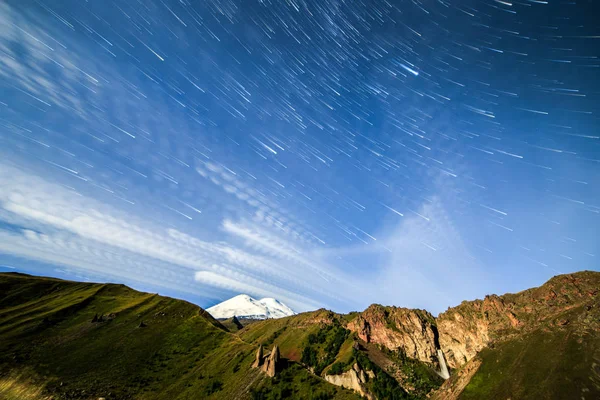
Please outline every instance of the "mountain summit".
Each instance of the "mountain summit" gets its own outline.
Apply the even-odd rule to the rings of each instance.
[[[241,294],[207,309],[206,309],[214,318],[219,319],[231,318],[235,316],[239,318],[256,319],[280,318],[297,314],[292,309],[274,298],[265,298],[257,300],[246,294]]]

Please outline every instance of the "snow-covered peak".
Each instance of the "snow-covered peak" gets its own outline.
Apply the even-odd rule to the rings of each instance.
[[[292,309],[274,298],[265,298],[257,300],[245,294],[240,294],[230,299],[211,307],[206,310],[215,318],[220,319],[235,317],[242,318],[262,319],[273,318],[280,318],[296,314]]]

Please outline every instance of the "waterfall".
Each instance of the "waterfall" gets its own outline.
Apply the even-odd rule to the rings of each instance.
[[[440,366],[440,372],[438,372],[438,375],[444,379],[448,379],[450,376],[445,360],[444,355],[441,349],[437,349],[437,355]]]

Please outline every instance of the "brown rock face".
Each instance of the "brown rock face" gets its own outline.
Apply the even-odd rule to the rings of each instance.
[[[279,348],[276,344],[270,354],[265,356],[263,353],[263,347],[261,344],[257,350],[255,361],[252,365],[252,368],[259,368],[269,376],[273,378],[281,368],[281,358]]]
[[[556,276],[540,287],[527,290],[514,294],[485,296],[484,300],[467,301],[439,315],[436,321],[439,334],[439,344],[445,355],[448,365],[453,368],[458,368],[474,357],[480,350],[491,342],[501,337],[505,338],[536,327],[542,322],[552,318],[560,312],[585,304],[597,295],[600,282],[598,274],[587,272]]]
[[[368,379],[367,376],[371,378],[375,377],[372,371],[367,371],[367,375],[357,364],[353,364],[353,368],[341,374],[335,375],[325,375],[324,379],[328,382],[338,386],[353,390],[369,400],[375,400],[375,397],[367,390],[365,385]]]
[[[262,344],[261,344],[258,349],[256,355],[255,361],[252,366],[253,368],[257,368],[261,366],[263,362],[263,348]]]
[[[368,343],[380,344],[391,350],[401,349],[409,357],[428,363],[434,362],[437,348],[436,344],[435,321],[434,317],[427,311],[393,307],[386,307],[379,305],[372,305],[348,323],[346,328],[358,334],[359,338]]]
[[[266,358],[262,367],[262,370],[267,373],[267,376],[274,377],[279,369],[280,357],[279,346],[275,345],[270,355]]]

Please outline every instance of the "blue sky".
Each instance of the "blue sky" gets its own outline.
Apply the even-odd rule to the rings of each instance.
[[[122,282],[143,290],[185,298],[206,307],[241,292],[260,297],[275,297],[299,311],[323,307],[339,311],[360,310],[372,302],[430,309],[434,314],[465,299],[537,286],[555,274],[598,268],[600,212],[599,30],[592,1],[380,1],[358,2],[322,1],[38,1],[7,0],[0,7],[0,268],[73,279]]]

